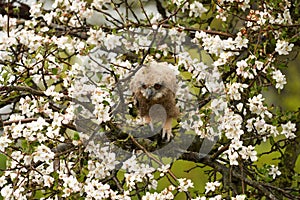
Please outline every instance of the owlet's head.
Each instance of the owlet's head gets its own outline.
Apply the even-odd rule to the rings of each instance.
[[[138,70],[131,81],[130,86],[131,91],[135,93],[140,92],[141,92],[143,96],[147,99],[151,99],[156,100],[160,98],[167,92],[171,92],[175,94],[176,92],[177,86],[176,75],[173,69],[170,68],[167,63],[150,62],[145,66]]]

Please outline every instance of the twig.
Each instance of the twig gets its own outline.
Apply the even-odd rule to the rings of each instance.
[[[169,19],[176,15],[184,6],[185,4],[189,2],[189,0],[187,0],[181,4],[175,11],[176,12],[174,12],[165,19],[164,20],[160,22],[160,25],[164,24],[169,21]]]
[[[144,8],[143,4],[141,0],[139,0],[140,5],[143,12],[150,26],[151,24],[152,26],[151,21],[146,12]]]
[[[12,86],[1,86],[0,88],[0,92],[3,91],[11,92],[12,91],[20,91],[29,92],[31,94],[39,96],[46,96],[43,91],[37,90],[34,89],[26,86],[14,86],[10,85]]]
[[[42,96],[46,96],[46,93],[45,95],[44,91],[39,90],[31,88],[32,87],[22,86],[17,86],[12,85],[8,86],[1,86],[0,88],[0,92],[3,91],[9,92],[14,91],[20,91],[27,92],[33,95]],[[65,95],[62,97],[66,100],[72,100],[72,98],[66,95]]]

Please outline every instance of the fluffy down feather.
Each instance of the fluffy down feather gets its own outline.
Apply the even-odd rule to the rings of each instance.
[[[169,67],[167,63],[150,62],[150,63],[138,70],[132,79],[130,83],[130,89],[133,93],[138,110],[139,114],[144,120],[153,130],[153,122],[161,121],[163,125],[163,139],[165,135],[168,142],[172,136],[172,119],[177,118],[179,114],[179,110],[176,106],[175,96],[177,88],[177,83],[176,74],[174,70]]]

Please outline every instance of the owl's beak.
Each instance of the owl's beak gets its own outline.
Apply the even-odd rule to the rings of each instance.
[[[153,95],[154,93],[152,89],[153,88],[147,88],[145,91],[145,95],[146,99],[150,99]]]

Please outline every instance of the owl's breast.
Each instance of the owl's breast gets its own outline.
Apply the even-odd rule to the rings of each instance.
[[[175,94],[173,92],[169,92],[164,94],[159,95],[161,96],[156,96],[156,98],[151,99],[146,99],[141,92],[137,92],[135,95],[136,105],[138,109],[140,117],[149,116],[149,111],[152,106],[156,104],[163,106],[166,111],[168,117],[177,118],[179,114],[179,110],[176,106]]]

